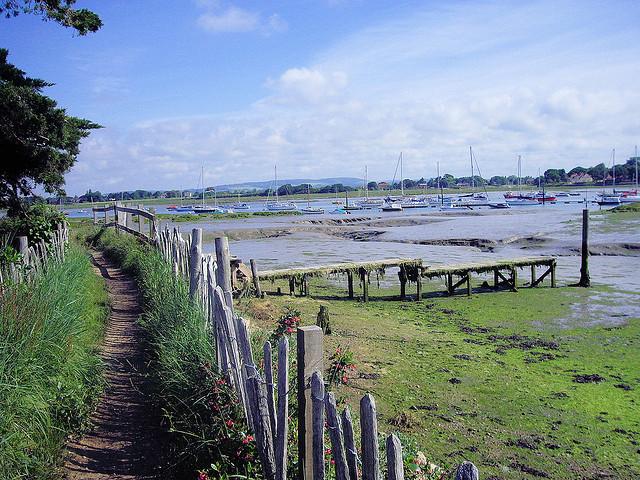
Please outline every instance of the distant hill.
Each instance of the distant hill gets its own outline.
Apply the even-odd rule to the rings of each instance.
[[[327,185],[342,184],[346,186],[355,187],[361,186],[363,180],[359,178],[349,177],[332,177],[334,178],[312,179],[306,179],[302,178],[296,179],[278,179],[278,187],[285,184],[298,185],[307,183],[315,187],[319,187]],[[216,190],[220,192],[227,191],[256,190],[263,190],[273,185],[273,180],[269,181],[257,181],[241,183],[220,185],[215,186]],[[193,192],[198,191],[198,189],[189,189]]]

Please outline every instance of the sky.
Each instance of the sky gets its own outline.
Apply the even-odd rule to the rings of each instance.
[[[470,175],[469,149],[471,145],[483,176],[516,174],[517,156],[522,155],[523,175],[536,175],[539,170],[609,163],[613,147],[619,163],[631,156],[640,139],[640,2],[635,0],[443,1],[290,0],[262,1],[188,0],[132,0],[78,1],[76,6],[98,12],[105,26],[97,32],[80,38],[71,30],[30,15],[0,20],[0,45],[9,49],[9,61],[32,75],[56,84],[45,91],[72,115],[90,119],[104,126],[83,141],[78,161],[66,177],[68,194],[82,194],[88,189],[104,191],[197,188],[203,165],[206,186],[271,179],[277,163],[279,178],[362,177],[366,164],[370,180],[391,179],[399,153],[403,152],[405,178],[435,177],[437,161],[443,174]]]

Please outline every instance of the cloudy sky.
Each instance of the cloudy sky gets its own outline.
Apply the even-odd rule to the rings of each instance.
[[[523,155],[523,173],[534,175],[541,169],[608,162],[614,147],[619,161],[629,157],[640,140],[640,2],[633,0],[450,1],[282,0],[274,1],[176,0],[136,0],[78,1],[78,5],[95,11],[103,18],[104,28],[86,37],[76,37],[71,31],[31,16],[0,20],[0,45],[10,48],[10,61],[30,74],[57,83],[47,91],[71,114],[93,120],[105,126],[85,140],[77,164],[67,176],[68,192],[78,194],[89,188],[102,191],[196,187],[203,163],[207,185],[270,179],[276,162],[280,177],[360,176],[367,164],[370,179],[392,178],[399,151],[405,155],[405,178],[433,177],[439,160],[442,172],[468,176],[468,147],[472,144],[483,175],[515,174],[517,154]]]

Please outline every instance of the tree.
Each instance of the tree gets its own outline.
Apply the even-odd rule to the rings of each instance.
[[[588,169],[588,174],[595,180],[604,180],[606,177],[608,173],[608,169],[605,165],[604,163],[601,163],[597,165]]]
[[[41,93],[44,88],[53,85],[42,80],[27,77],[25,73],[7,61],[8,51],[0,48],[0,149],[4,159],[0,166],[0,207],[7,207],[10,215],[21,211],[21,197],[32,195],[36,186],[41,185],[46,192],[64,196],[64,176],[75,163],[81,139],[89,135],[91,129],[101,128],[101,126],[88,120],[66,115],[65,109],[58,108],[55,101]]]
[[[98,15],[87,9],[73,9],[76,0],[2,0],[0,3],[0,14],[8,18],[14,17],[23,14],[33,14],[41,16],[45,21],[52,20],[63,26],[75,29],[79,35],[85,35],[90,32],[94,32],[102,27],[102,23]]]

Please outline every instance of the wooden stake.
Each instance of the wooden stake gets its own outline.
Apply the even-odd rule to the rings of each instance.
[[[325,395],[325,405],[327,420],[327,426],[331,443],[332,456],[335,463],[335,468],[336,480],[349,480],[349,475],[346,456],[343,441],[342,423],[337,412],[335,396],[332,392]]]
[[[369,274],[367,270],[361,267],[360,271],[363,293],[363,300],[365,303],[369,301]]]
[[[276,480],[286,480],[287,476],[287,461],[288,421],[289,367],[288,361],[289,349],[289,343],[287,337],[283,336],[279,341],[278,350],[278,394],[277,417],[277,431],[275,448],[276,458]]]
[[[581,275],[578,285],[582,287],[590,287],[589,260],[589,248],[588,244],[589,226],[589,209],[583,209],[582,236],[581,261],[581,267],[580,271]],[[552,284],[555,284],[555,273],[552,271]]]
[[[298,478],[302,480],[313,480],[313,423],[311,389],[311,377],[313,372],[323,372],[323,338],[322,329],[317,326],[306,326],[297,328],[297,370],[298,400]]]
[[[402,449],[400,441],[396,435],[392,434],[386,438],[387,468],[388,471],[387,480],[404,480],[404,474],[402,454]]]
[[[356,448],[353,425],[351,414],[348,405],[343,411],[341,415],[345,446],[345,450],[348,468],[349,480],[359,480],[358,463],[358,457]]]
[[[250,263],[252,274],[253,279],[253,283],[257,299],[262,297],[262,292],[259,279],[259,275],[257,265],[254,259],[250,259]]]
[[[217,283],[222,289],[224,293],[226,303],[229,308],[233,309],[232,293],[231,274],[230,255],[227,237],[217,237],[215,240],[215,247],[217,262]]]
[[[351,271],[347,271],[348,291],[348,298],[353,299],[354,297],[353,276],[353,272]]]
[[[362,458],[363,480],[380,480],[378,441],[378,434],[375,402],[372,395],[367,394],[360,401],[361,446],[362,450]]]
[[[311,378],[311,390],[312,406],[313,424],[312,428],[313,444],[313,480],[324,480],[325,476],[324,453],[325,455],[324,438],[324,384],[320,373],[316,371]]]
[[[201,287],[202,271],[201,272],[202,264],[202,228],[194,228],[192,231],[192,237],[193,239],[190,251],[189,285],[190,285],[189,293],[191,300],[196,299]]]

